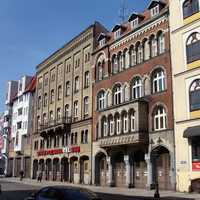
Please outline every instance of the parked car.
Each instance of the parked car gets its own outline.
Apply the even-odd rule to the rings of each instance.
[[[61,186],[51,186],[43,188],[37,192],[28,197],[23,200],[100,200],[102,199],[98,197],[98,195],[91,191],[87,189],[75,187]]]

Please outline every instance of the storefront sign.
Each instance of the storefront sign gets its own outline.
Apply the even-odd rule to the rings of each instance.
[[[66,153],[79,153],[80,151],[80,147],[78,146],[76,147],[68,147],[61,149],[59,149],[45,150],[39,151],[37,152],[38,156],[54,155]]]
[[[200,171],[200,162],[193,162],[192,165],[192,170],[195,171]]]

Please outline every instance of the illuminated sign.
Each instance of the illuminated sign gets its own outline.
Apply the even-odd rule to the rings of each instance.
[[[200,162],[193,162],[192,165],[192,170],[195,171],[200,171]]]
[[[61,149],[56,149],[46,150],[42,150],[37,152],[38,156],[54,155],[62,154],[67,153],[79,153],[80,151],[80,147],[78,146],[76,147],[69,147]]]

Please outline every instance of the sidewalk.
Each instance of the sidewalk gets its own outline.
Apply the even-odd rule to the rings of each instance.
[[[28,185],[37,186],[41,187],[56,185],[62,185],[78,187],[87,188],[95,192],[101,193],[116,194],[124,195],[128,196],[149,197],[153,197],[154,193],[154,189],[153,191],[151,191],[140,189],[136,189],[120,188],[100,187],[88,185],[74,184],[66,183],[62,182],[42,181],[42,183],[40,183],[35,180],[29,179],[25,179],[22,181],[19,180],[19,178],[2,178],[0,179],[3,183],[3,181],[26,184]],[[171,191],[160,191],[161,198],[162,197],[169,197],[184,198],[188,198],[198,200],[200,200],[200,194],[194,194],[182,193]]]

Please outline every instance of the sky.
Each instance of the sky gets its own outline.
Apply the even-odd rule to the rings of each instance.
[[[120,8],[123,1],[125,1],[126,13],[127,16],[134,12],[142,12],[147,6],[150,0],[1,0],[0,3],[0,112],[3,112],[5,107],[4,105],[6,92],[6,84],[8,80],[18,80],[24,75],[34,75],[36,66],[51,54],[57,50],[79,33],[81,32],[95,21],[101,22],[107,29],[111,30],[114,25],[120,22]]]

